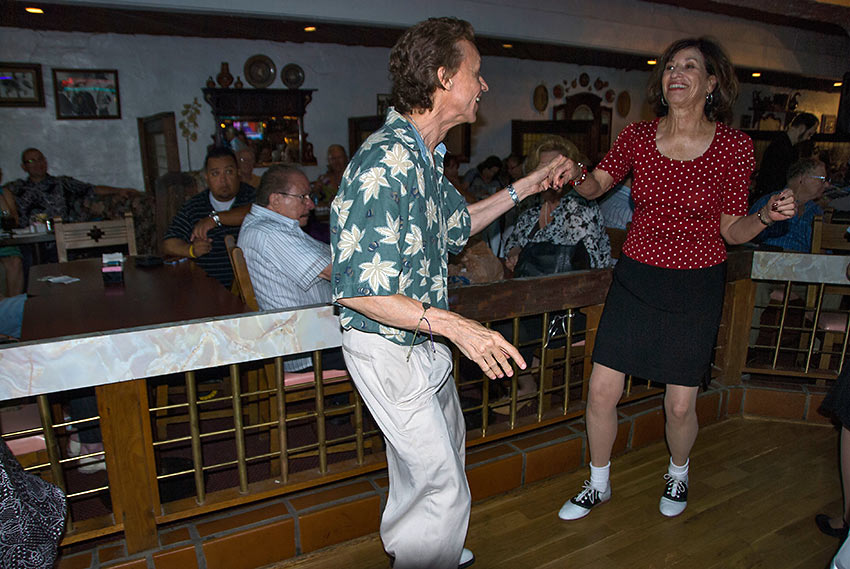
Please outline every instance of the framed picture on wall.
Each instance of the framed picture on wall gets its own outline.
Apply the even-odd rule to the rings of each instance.
[[[0,106],[9,107],[45,107],[41,65],[29,63],[10,63],[0,62]]]
[[[57,119],[76,119],[80,120],[103,119],[121,119],[118,77],[117,70],[111,69],[53,69],[54,93]]]
[[[836,131],[837,115],[830,115],[824,114],[821,119],[820,128],[820,132],[824,134],[834,134]]]

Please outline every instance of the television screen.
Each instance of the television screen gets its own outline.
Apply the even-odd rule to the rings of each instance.
[[[237,129],[245,133],[246,137],[250,140],[263,140],[263,121],[244,121],[234,120],[230,123]]]

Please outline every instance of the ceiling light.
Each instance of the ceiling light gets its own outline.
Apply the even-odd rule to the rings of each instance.
[[[314,26],[306,26],[304,29],[305,32],[315,32],[317,28]]]
[[[835,87],[840,87],[844,84],[841,82],[836,82],[832,85]]]
[[[655,65],[657,64],[657,60],[653,59],[649,59],[648,61],[647,59],[647,64],[650,65]]]
[[[34,14],[44,14],[44,12],[41,8],[33,7],[26,7],[25,10],[26,12]]]
[[[506,49],[510,49],[513,48],[513,44],[508,43],[504,43],[503,42],[502,47]]]
[[[753,78],[757,78],[761,77],[761,73],[759,72],[753,72],[752,75]]]

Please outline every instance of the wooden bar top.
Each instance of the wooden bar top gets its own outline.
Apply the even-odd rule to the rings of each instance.
[[[245,313],[251,310],[238,298],[193,263],[189,262],[145,268],[135,266],[132,256],[124,264],[124,283],[104,285],[101,271],[101,259],[93,259],[33,266],[28,291],[30,295],[25,306],[21,340],[35,340],[177,322],[202,318]],[[80,281],[68,284],[57,284],[37,280],[48,275],[65,275],[80,278]]]

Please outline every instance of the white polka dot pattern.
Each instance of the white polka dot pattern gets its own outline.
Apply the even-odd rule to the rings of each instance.
[[[726,260],[725,244],[720,234],[720,213],[738,216],[747,215],[748,186],[754,166],[753,142],[746,134],[717,122],[714,139],[704,154],[692,160],[682,161],[667,158],[658,151],[655,143],[658,119],[651,122],[634,123],[622,131],[610,151],[597,167],[609,173],[617,183],[633,170],[632,198],[635,204],[633,219],[623,251],[629,257],[640,262],[664,268],[685,269],[703,268],[716,265]]]

